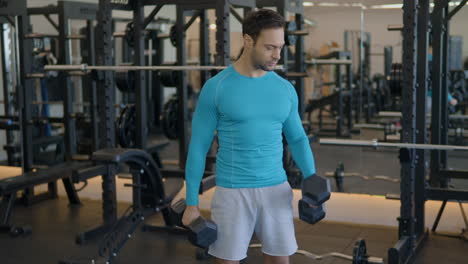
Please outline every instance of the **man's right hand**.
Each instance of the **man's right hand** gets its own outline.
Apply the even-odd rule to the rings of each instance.
[[[187,226],[200,216],[200,212],[199,211],[198,206],[187,206],[184,212],[182,220],[182,224],[185,226]]]

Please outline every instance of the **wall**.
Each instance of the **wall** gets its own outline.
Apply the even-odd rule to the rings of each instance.
[[[355,30],[359,31],[361,27],[361,8],[357,7],[340,8],[320,7],[305,7],[305,16],[317,22],[317,26],[310,29],[310,34],[306,38],[306,51],[314,56],[318,56],[323,45],[333,41],[339,45],[339,49],[344,49],[344,31],[349,30]],[[364,32],[371,32],[371,55],[371,69],[372,73],[383,73],[383,46],[388,45],[393,46],[393,53],[394,61],[401,61],[401,34],[398,32],[388,32],[386,27],[390,24],[402,24],[402,11],[397,9],[391,9],[389,10],[363,10],[363,24]]]
[[[317,26],[310,29],[310,35],[306,37],[306,51],[314,55],[319,55],[321,46],[333,40],[343,47],[343,32],[346,30],[359,30],[361,23],[361,8],[355,7],[305,7],[305,16],[317,22]],[[400,32],[391,31],[387,31],[387,26],[391,24],[402,24],[402,9],[367,9],[363,11],[363,21],[364,31],[371,33],[372,40],[371,55],[371,65],[372,74],[377,73],[383,73],[383,47],[390,44],[393,48],[393,60],[396,62],[401,62],[401,42],[402,40]],[[463,7],[452,20],[450,30],[450,35],[460,35],[464,38],[463,53],[463,58],[466,59],[468,55],[468,29],[466,26],[468,23],[468,7]]]

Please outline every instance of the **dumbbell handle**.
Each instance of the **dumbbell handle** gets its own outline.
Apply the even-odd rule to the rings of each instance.
[[[303,195],[302,199],[306,202],[310,204],[318,206],[319,205],[320,205],[330,199],[330,195],[326,195],[328,196],[321,198],[323,199],[318,200],[317,197],[311,197],[304,195]]]

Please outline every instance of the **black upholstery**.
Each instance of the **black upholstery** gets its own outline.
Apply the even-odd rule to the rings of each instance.
[[[141,183],[146,185],[148,187],[142,191],[142,200],[144,205],[153,205],[155,206],[170,203],[183,186],[184,180],[183,178],[163,178],[157,165],[153,158],[148,152],[138,149],[112,148],[114,149],[104,149],[94,152],[92,156],[92,160],[105,163],[127,164],[130,168],[138,171],[143,170],[141,181]]]
[[[22,175],[7,178],[0,180],[0,195],[2,195],[10,193],[30,187],[50,182],[67,177],[71,177],[73,171],[85,167],[90,166],[91,163],[87,162],[66,162],[46,169],[33,172],[29,172]]]

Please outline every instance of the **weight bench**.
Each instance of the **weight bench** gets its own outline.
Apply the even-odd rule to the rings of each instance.
[[[97,166],[104,166],[102,177],[103,177],[103,224],[93,229],[78,235],[76,241],[79,244],[83,244],[99,235],[106,234],[99,247],[98,254],[93,260],[96,263],[111,263],[117,254],[136,229],[147,217],[159,212],[162,212],[166,227],[172,227],[176,224],[170,211],[170,207],[173,199],[183,187],[184,183],[183,170],[178,170],[173,173],[168,173],[168,177],[164,177],[158,165],[147,151],[136,149],[130,149],[115,148],[111,149],[105,149],[97,151],[92,154],[92,160],[95,161]],[[129,169],[131,175],[132,183],[125,184],[124,186],[132,188],[133,195],[132,204],[121,217],[117,218],[116,181],[116,176],[125,166],[121,165],[126,165]],[[199,192],[201,192],[214,186],[214,175],[204,179]],[[62,261],[61,263],[80,263],[78,262]]]
[[[18,235],[31,232],[30,227],[16,227],[9,224],[10,219],[17,195],[17,192],[21,190],[27,190],[42,184],[48,184],[48,192],[43,193],[36,196],[32,199],[28,198],[28,195],[22,196],[27,204],[57,197],[56,181],[61,179],[64,185],[70,204],[80,204],[80,201],[73,184],[73,172],[81,168],[92,165],[88,162],[67,162],[45,169],[32,172],[28,172],[17,176],[7,178],[0,180],[0,196],[2,196],[2,200],[0,206],[0,232],[9,232],[13,235]]]

